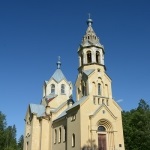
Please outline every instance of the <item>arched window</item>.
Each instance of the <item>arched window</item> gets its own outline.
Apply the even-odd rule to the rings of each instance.
[[[59,128],[59,139],[58,141],[60,144],[61,140],[61,128]]]
[[[57,130],[55,128],[54,133],[54,143],[58,142],[57,141]]]
[[[75,147],[75,134],[72,134],[72,147]]]
[[[65,85],[63,84],[61,84],[61,94],[65,94]]]
[[[105,132],[106,130],[104,126],[99,126],[98,129],[99,132]]]
[[[98,95],[101,95],[101,85],[102,84],[98,83]]]
[[[87,63],[91,63],[92,62],[91,51],[87,51]]]
[[[100,63],[100,55],[99,51],[96,51],[96,62],[99,63]]]
[[[86,89],[87,91],[86,87],[86,84],[83,80],[82,82],[82,95],[85,96],[87,95]]]
[[[66,139],[66,127],[64,125],[63,132],[63,140],[65,143]]]
[[[51,93],[54,94],[55,94],[55,85],[53,84],[51,84]]]

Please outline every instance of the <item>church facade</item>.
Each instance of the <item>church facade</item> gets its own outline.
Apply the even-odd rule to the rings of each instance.
[[[89,18],[87,22],[88,27],[80,45],[78,49],[79,65],[77,79],[75,84],[76,86],[76,100],[74,101],[71,96],[72,94],[73,86],[71,82],[67,80],[61,69],[61,63],[59,58],[57,64],[57,68],[53,75],[51,76],[49,80],[44,82],[43,87],[43,96],[40,104],[29,104],[26,114],[25,119],[24,147],[24,150],[125,150],[124,145],[124,139],[123,134],[121,108],[115,101],[112,97],[111,81],[110,77],[106,73],[106,68],[104,62],[104,58],[105,50],[98,37],[94,31],[92,25],[92,19]]]

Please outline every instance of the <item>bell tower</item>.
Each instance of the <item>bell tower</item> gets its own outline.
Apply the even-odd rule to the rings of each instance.
[[[94,67],[92,66],[95,65],[96,65],[104,67],[104,49],[103,45],[101,45],[99,38],[94,31],[92,27],[92,23],[93,23],[92,19],[89,18],[87,21],[87,23],[88,27],[84,36],[83,37],[82,41],[78,50],[79,62],[79,69],[78,69],[80,73],[82,70],[86,70]]]
[[[76,91],[77,99],[78,101],[81,97],[90,95],[91,94],[97,96],[97,95],[103,97],[111,98],[112,97],[111,86],[111,79],[105,74],[106,68],[104,64],[104,53],[105,55],[104,46],[100,43],[100,39],[99,38],[94,31],[92,27],[93,22],[91,18],[90,17],[87,21],[87,27],[88,25],[86,32],[78,49],[79,66],[78,71],[78,75],[76,83]]]

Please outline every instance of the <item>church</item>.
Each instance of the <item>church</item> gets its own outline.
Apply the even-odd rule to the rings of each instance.
[[[29,104],[26,114],[25,119],[24,150],[125,150],[124,144],[124,140],[122,122],[122,117],[121,112],[122,110],[112,96],[111,80],[106,72],[106,68],[104,62],[104,56],[105,52],[104,47],[100,42],[99,38],[94,31],[92,25],[93,21],[90,17],[87,21],[87,29],[84,35],[77,51],[79,59],[78,73],[75,85],[76,87],[76,100],[72,100],[73,86],[72,82],[67,80],[64,74],[61,69],[61,62],[58,58],[57,68],[53,74],[49,79],[44,81],[43,86],[43,95],[40,104]]]

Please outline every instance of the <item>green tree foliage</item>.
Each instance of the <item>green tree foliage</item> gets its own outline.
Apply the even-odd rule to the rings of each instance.
[[[23,150],[23,147],[24,139],[23,135],[21,135],[18,141],[18,150]]]
[[[24,136],[20,137],[18,144],[17,142],[16,137],[16,129],[15,125],[11,126],[9,126],[7,127],[6,121],[6,117],[0,110],[0,150],[23,150],[23,137]]]
[[[125,144],[126,150],[146,150],[150,149],[150,106],[142,99],[141,99],[137,108],[135,109],[133,109],[127,112],[124,111],[123,114],[123,124],[124,132]]]
[[[5,146],[5,136],[6,122],[6,118],[4,114],[0,111],[0,150],[3,150]]]
[[[5,148],[6,146],[5,150],[9,150],[7,149],[11,150],[10,149],[14,150],[12,149],[16,150],[17,149],[16,134],[16,129],[15,125],[11,126],[8,126],[5,132],[6,138],[6,144]]]

